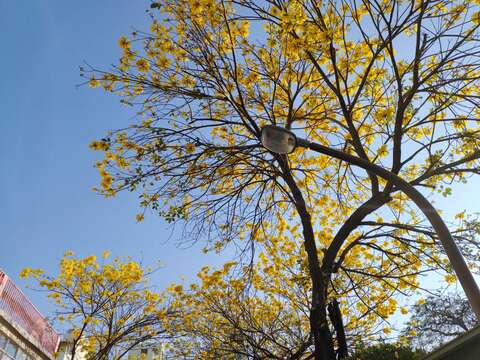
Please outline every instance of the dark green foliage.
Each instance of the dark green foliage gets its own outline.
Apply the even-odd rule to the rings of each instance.
[[[347,357],[347,360],[419,360],[424,357],[425,353],[418,351],[413,350],[408,347],[392,344],[377,344],[379,345],[370,346],[362,348],[358,348],[351,356]]]

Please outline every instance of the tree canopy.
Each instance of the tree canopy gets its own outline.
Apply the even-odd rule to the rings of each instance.
[[[448,293],[441,295],[431,295],[419,303],[414,305],[411,313],[411,317],[407,324],[403,332],[414,346],[430,350],[440,345],[461,335],[465,332],[474,328],[477,323],[475,316],[467,300],[456,293]]]
[[[304,252],[298,264],[310,280],[307,291],[310,295],[308,318],[316,359],[332,359],[345,354],[344,319],[384,321],[398,309],[397,297],[419,290],[418,276],[429,271],[444,270],[447,282],[456,282],[436,235],[415,206],[395,185],[348,163],[299,148],[290,155],[273,154],[260,145],[260,130],[269,123],[294,130],[298,135],[358,157],[396,174],[429,196],[439,193],[450,197],[452,183],[462,183],[479,172],[479,73],[478,33],[480,14],[477,3],[446,0],[339,1],[294,0],[290,1],[169,0],[151,3],[150,29],[119,38],[122,56],[112,69],[82,68],[91,87],[101,87],[120,96],[123,104],[135,107],[137,116],[130,127],[113,131],[90,145],[105,155],[96,165],[102,178],[98,192],[110,197],[124,190],[139,192],[141,211],[136,218],[141,221],[149,208],[171,222],[184,222],[184,241],[204,241],[206,250],[220,250],[234,243],[251,269],[258,260],[255,254],[267,254],[274,261],[266,246],[269,242],[286,242],[281,259]],[[451,230],[473,270],[478,271],[478,225],[475,218],[461,212]],[[328,307],[338,307],[337,315],[329,316]]]
[[[94,255],[78,258],[69,250],[60,261],[58,275],[45,274],[41,269],[24,268],[20,276],[24,278],[33,277],[41,289],[47,292],[56,305],[55,320],[68,330],[66,337],[70,342],[68,351],[72,359],[76,359],[76,354],[92,360],[119,359],[129,354],[130,350],[151,344],[155,344],[161,339],[168,337],[166,322],[175,316],[175,311],[169,307],[162,294],[148,287],[148,278],[150,273],[142,268],[140,264],[130,259],[123,260],[119,258],[108,261],[109,252],[104,252],[102,262]]]

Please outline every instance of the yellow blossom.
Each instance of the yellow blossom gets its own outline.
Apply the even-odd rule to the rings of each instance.
[[[141,72],[148,72],[150,68],[150,62],[147,60],[143,58],[140,58],[136,63],[137,69]]]
[[[121,48],[125,50],[129,50],[131,46],[131,44],[129,40],[124,36],[123,36],[118,40],[118,44]]]

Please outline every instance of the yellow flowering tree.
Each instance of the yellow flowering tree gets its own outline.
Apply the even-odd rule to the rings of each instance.
[[[218,268],[203,267],[198,274],[199,281],[187,285],[173,284],[166,290],[171,304],[181,316],[175,317],[168,328],[171,336],[171,355],[177,358],[226,359],[242,357],[251,358],[294,359],[310,358],[314,356],[313,340],[309,321],[311,284],[306,270],[305,251],[297,245],[295,239],[297,229],[291,228],[280,236],[260,236],[263,249],[254,263],[247,266],[235,261],[228,262]],[[335,288],[339,293],[332,296],[332,302],[328,308],[330,322],[337,323],[337,308],[341,309],[343,339],[352,346],[370,343],[390,327],[384,320],[397,310],[396,302],[384,289],[373,284],[357,284],[354,290],[360,292],[369,292],[371,296],[363,298],[365,306],[358,306],[358,300],[347,281],[343,283],[337,280]]]
[[[173,316],[173,311],[165,304],[161,296],[149,289],[147,281],[149,274],[137,263],[129,259],[125,261],[116,258],[111,261],[106,260],[108,253],[104,253],[104,261],[98,261],[95,255],[79,258],[75,257],[71,252],[67,252],[60,262],[58,276],[48,276],[42,270],[25,268],[20,275],[25,278],[31,277],[35,279],[40,288],[46,291],[56,304],[55,318],[70,329],[71,343],[70,354],[73,360],[76,353],[82,353],[89,359],[120,359],[136,346],[156,342],[165,337],[164,323],[169,316]]]
[[[123,190],[139,191],[142,211],[136,219],[141,220],[149,208],[168,220],[185,222],[185,239],[207,241],[206,249],[220,250],[234,241],[245,253],[263,245],[260,234],[276,237],[288,223],[301,225],[290,251],[305,247],[304,270],[311,282],[308,318],[316,359],[329,359],[346,354],[343,313],[338,297],[355,297],[355,307],[384,319],[396,311],[395,295],[417,290],[419,274],[441,268],[450,273],[447,281],[455,281],[435,234],[409,199],[392,183],[341,161],[299,149],[288,155],[273,154],[260,145],[261,127],[272,123],[296,131],[298,135],[355,156],[390,171],[428,195],[439,193],[449,197],[452,183],[462,182],[479,173],[479,76],[478,31],[480,20],[478,3],[448,0],[335,1],[305,0],[281,1],[217,0],[152,1],[150,30],[119,39],[122,54],[119,63],[112,70],[82,69],[92,87],[101,87],[120,96],[122,103],[137,107],[137,121],[129,128],[112,132],[90,146],[106,155],[96,164],[102,178],[98,192],[110,197]],[[459,226],[453,231],[473,270],[478,267],[478,252],[472,240],[478,229],[475,221],[459,218]],[[328,306],[336,308],[335,321],[328,317]]]

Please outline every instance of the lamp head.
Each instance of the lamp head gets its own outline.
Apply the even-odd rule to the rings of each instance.
[[[264,147],[273,152],[279,154],[288,154],[294,151],[297,145],[297,139],[294,133],[282,127],[277,126],[273,125],[267,125],[262,128],[261,133],[261,142]]]

